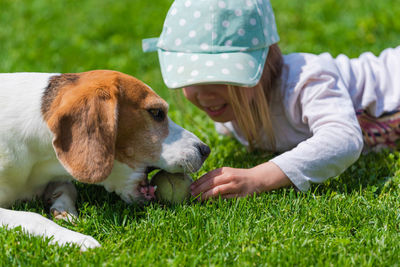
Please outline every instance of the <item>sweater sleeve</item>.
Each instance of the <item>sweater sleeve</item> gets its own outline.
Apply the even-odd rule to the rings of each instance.
[[[317,78],[309,79],[300,86],[299,92],[288,111],[291,116],[296,117],[309,127],[312,136],[299,144],[291,150],[271,159],[289,178],[296,187],[302,191],[307,191],[310,187],[311,183],[321,183],[329,178],[340,174],[353,163],[357,160],[361,152],[363,145],[363,141],[360,127],[357,120],[351,99],[346,89],[342,86],[338,86],[337,81],[334,76],[320,73]]]

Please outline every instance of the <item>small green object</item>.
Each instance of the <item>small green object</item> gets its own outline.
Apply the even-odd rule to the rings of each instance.
[[[156,186],[155,196],[157,201],[168,204],[178,204],[184,202],[190,198],[190,186],[193,181],[191,177],[187,174],[181,173],[169,173],[163,170],[156,173],[153,177],[150,182],[151,185]]]

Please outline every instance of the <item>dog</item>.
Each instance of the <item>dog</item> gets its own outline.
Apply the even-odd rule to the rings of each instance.
[[[5,209],[17,201],[28,200],[43,196],[53,216],[59,219],[69,218],[77,215],[75,204],[77,193],[72,183],[72,179],[85,183],[102,185],[108,191],[117,193],[127,203],[148,201],[154,197],[154,189],[148,184],[147,173],[153,169],[163,169],[169,172],[195,172],[200,168],[210,152],[209,147],[193,134],[174,123],[167,115],[169,105],[148,86],[132,76],[115,71],[105,70],[96,70],[80,73],[59,74],[49,73],[20,73],[0,74],[0,226],[11,228],[20,226],[29,234],[53,238],[52,242],[61,245],[69,243],[77,244],[83,250],[100,246],[94,238],[69,230],[42,216],[31,212],[17,211]]]

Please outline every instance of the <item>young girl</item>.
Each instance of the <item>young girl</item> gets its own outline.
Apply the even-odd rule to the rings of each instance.
[[[251,149],[258,148],[282,153],[269,161],[249,169],[222,167],[209,172],[193,183],[191,188],[193,196],[201,193],[202,200],[219,196],[226,198],[250,195],[292,185],[302,191],[308,190],[311,183],[320,183],[341,173],[357,160],[363,148],[393,147],[400,131],[400,114],[396,112],[400,107],[400,47],[383,51],[379,58],[368,52],[353,60],[343,55],[333,58],[327,52],[320,55],[298,53],[282,56],[277,43],[279,39],[276,28],[274,16],[269,0],[176,0],[168,12],[160,38],[144,40],[143,46],[145,51],[158,50],[162,74],[166,85],[171,88],[183,88],[184,96],[214,120],[218,133],[232,134],[243,144]]]

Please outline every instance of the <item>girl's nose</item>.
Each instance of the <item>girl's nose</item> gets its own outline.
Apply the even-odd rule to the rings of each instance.
[[[197,96],[198,100],[203,101],[208,101],[213,100],[219,97],[218,96],[218,95],[214,93],[209,91],[206,91],[202,90],[204,91],[199,91],[197,94]]]

